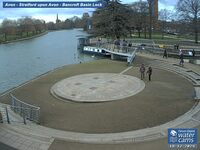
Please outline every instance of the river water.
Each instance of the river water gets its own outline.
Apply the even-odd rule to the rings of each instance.
[[[95,59],[88,55],[85,55],[79,52],[77,49],[78,38],[85,36],[87,36],[87,34],[79,29],[75,29],[73,30],[63,30],[54,32],[50,32],[47,34],[40,37],[24,41],[17,42],[6,44],[1,44],[0,47],[0,93],[4,92],[19,85],[36,77],[40,75],[56,68],[69,64],[73,64],[81,62],[90,61]]]

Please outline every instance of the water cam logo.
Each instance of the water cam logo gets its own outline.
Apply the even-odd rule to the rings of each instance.
[[[177,136],[177,132],[175,130],[171,130],[170,135],[174,137]]]
[[[197,129],[189,128],[176,128],[178,129],[172,128],[174,129],[168,129],[168,145],[169,143],[170,147],[179,148],[193,148],[197,147]]]

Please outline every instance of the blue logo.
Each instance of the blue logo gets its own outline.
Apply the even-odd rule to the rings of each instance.
[[[183,147],[183,144],[185,148],[186,147],[196,146],[197,144],[197,129],[195,128],[171,128],[169,129],[168,130],[168,145],[169,143],[172,147],[172,145],[176,147]]]

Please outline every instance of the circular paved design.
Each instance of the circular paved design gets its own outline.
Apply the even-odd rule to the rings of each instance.
[[[137,78],[132,76],[119,74],[109,73],[95,73],[91,74],[86,74],[73,76],[65,79],[57,83],[51,88],[51,92],[55,95],[61,98],[75,101],[80,102],[102,102],[106,101],[117,100],[132,96],[138,93],[144,89],[145,85],[145,83],[141,80]]]

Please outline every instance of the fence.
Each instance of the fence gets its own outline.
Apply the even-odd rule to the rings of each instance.
[[[132,47],[126,46],[116,45],[112,43],[102,43],[99,47],[107,49],[114,52],[126,53],[130,53],[130,54],[135,51],[136,46],[130,46]]]
[[[131,57],[127,57],[127,62],[129,66],[133,61],[136,55],[136,50],[138,49],[134,48],[136,49],[132,52]]]
[[[21,101],[11,94],[11,99],[12,101],[11,108],[14,112],[18,114],[22,117],[24,118],[24,122],[26,125],[26,119],[37,123],[41,123],[39,122],[40,112],[40,107],[37,107]]]

